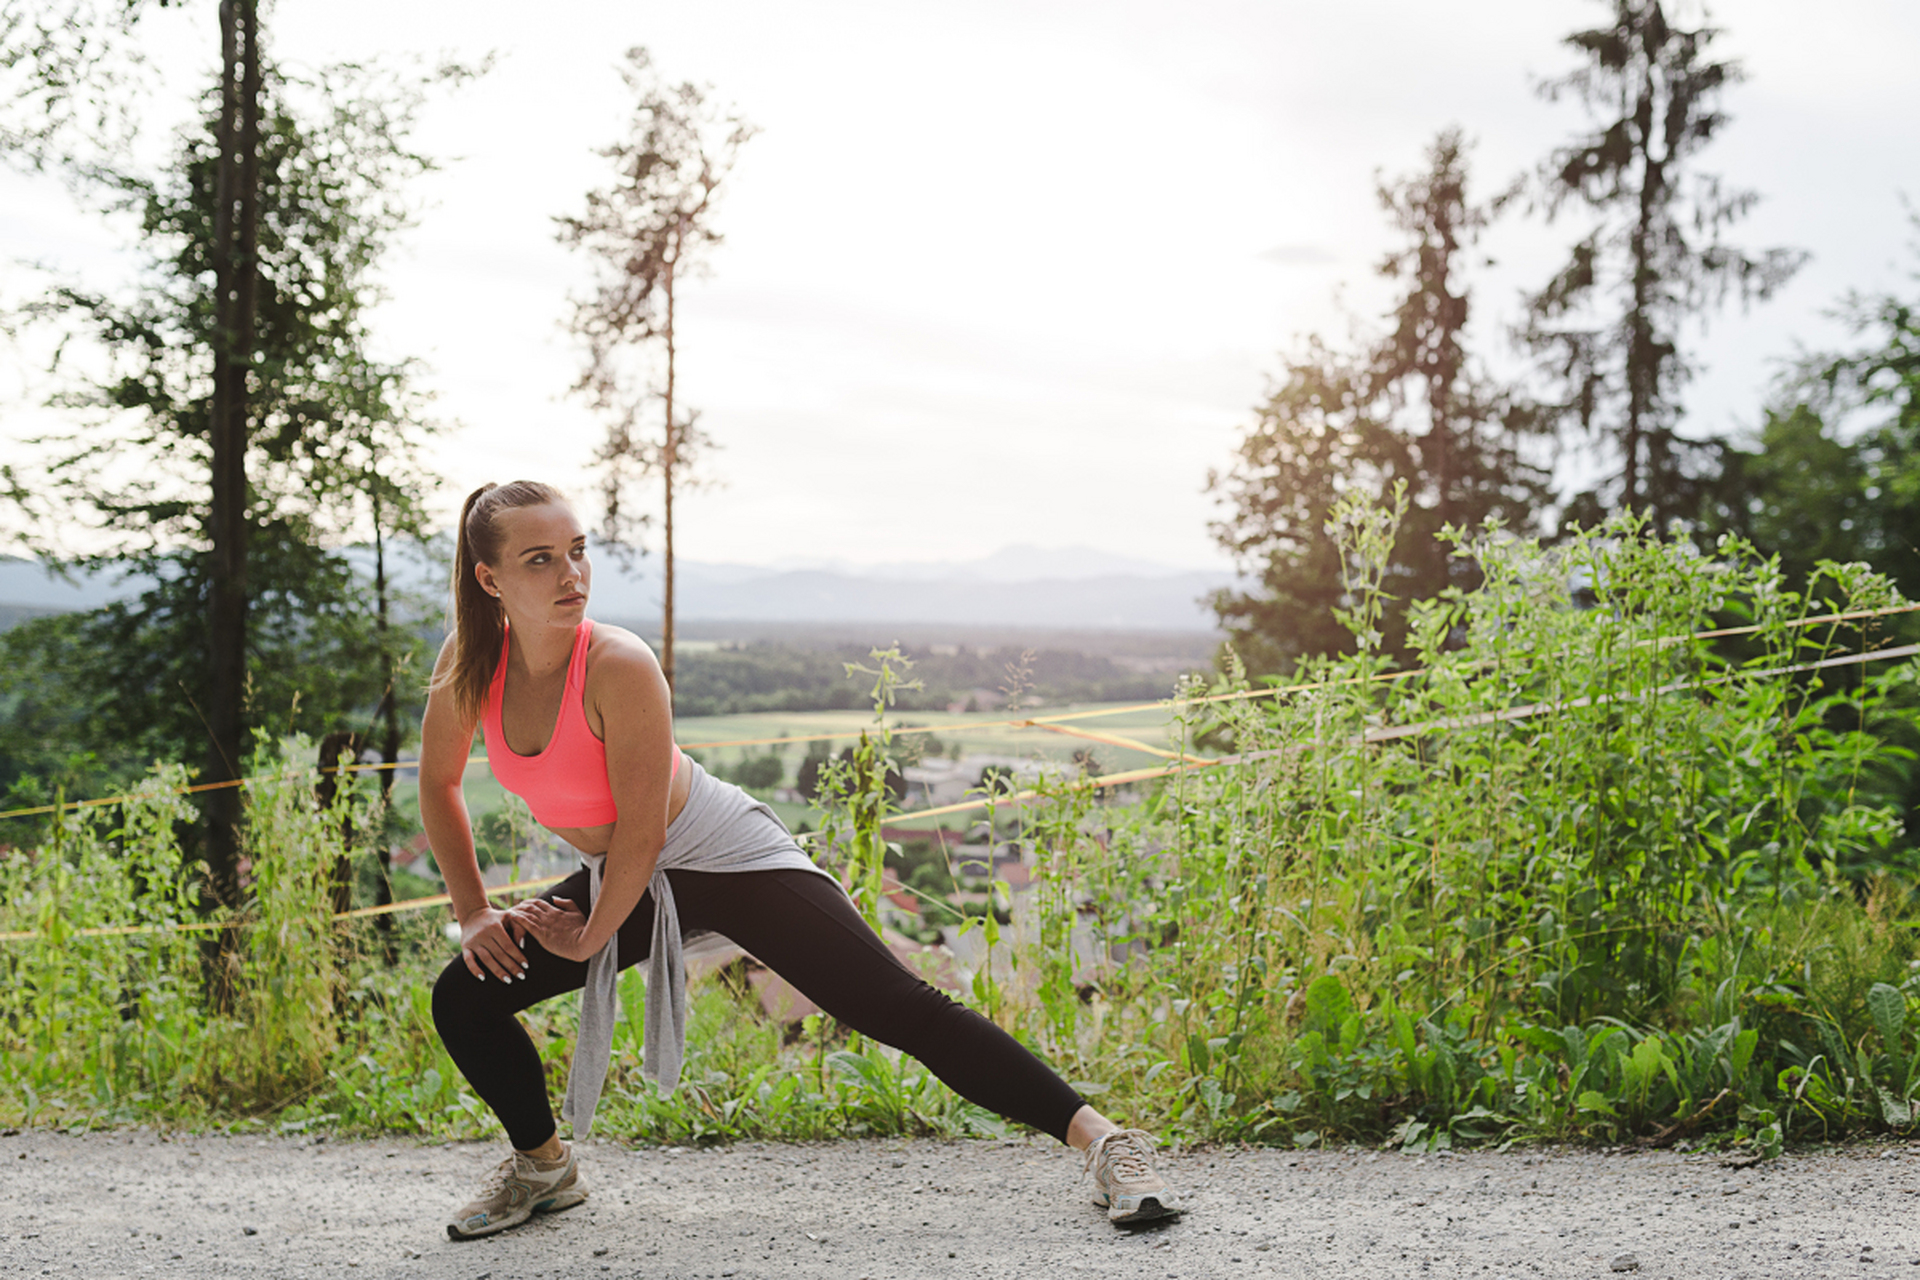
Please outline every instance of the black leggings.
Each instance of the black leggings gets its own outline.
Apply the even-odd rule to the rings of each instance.
[[[843,890],[825,876],[799,870],[723,873],[669,870],[683,931],[710,930],[724,935],[776,972],[827,1013],[865,1036],[900,1049],[923,1063],[962,1098],[1062,1140],[1083,1098],[1000,1027],[947,997],[901,963],[859,915]],[[556,1134],[540,1057],[514,1014],[554,995],[583,987],[587,964],[554,957],[529,935],[522,945],[529,969],[511,983],[477,980],[458,956],[443,972],[433,990],[433,1016],[447,1050],[477,1093],[499,1116],[515,1149],[530,1150]],[[619,929],[619,957],[622,969],[648,958],[655,904],[649,891]],[[541,896],[586,904],[590,895],[584,869]]]

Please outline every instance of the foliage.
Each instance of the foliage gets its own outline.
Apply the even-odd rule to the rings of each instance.
[[[1141,800],[1106,803],[1067,774],[1042,781],[1040,799],[1010,807],[1033,883],[965,922],[985,945],[969,997],[1114,1114],[1188,1137],[1307,1143],[1356,1139],[1425,1149],[1532,1138],[1743,1144],[1769,1154],[1791,1141],[1911,1130],[1920,1083],[1920,950],[1910,930],[1916,862],[1897,797],[1913,768],[1915,666],[1908,662],[1807,667],[1877,643],[1863,624],[1801,625],[1824,593],[1865,608],[1895,601],[1885,580],[1856,566],[1825,565],[1811,594],[1732,540],[1709,558],[1625,515],[1553,548],[1487,530],[1462,536],[1484,579],[1412,610],[1417,673],[1397,671],[1379,636],[1385,574],[1397,536],[1391,513],[1348,502],[1335,513],[1350,577],[1352,653],[1307,665],[1296,688],[1253,699],[1240,679],[1183,686],[1174,706],[1184,740],[1221,739],[1241,762],[1178,774]],[[156,772],[137,802],[117,811],[65,812],[40,850],[0,861],[0,926],[32,935],[0,947],[0,1114],[37,1123],[214,1122],[472,1135],[494,1128],[433,1037],[425,993],[448,952],[433,917],[402,916],[400,968],[378,964],[370,928],[327,924],[327,874],[341,847],[342,811],[316,808],[310,748],[296,742],[253,763],[275,779],[249,791],[255,907],[240,919],[230,1013],[209,1006],[191,934],[81,937],[82,926],[186,922],[195,886],[177,848],[179,769]],[[637,1017],[620,1038],[603,1117],[609,1132],[677,1142],[864,1133],[992,1133],[1002,1128],[891,1051],[850,1038],[818,1014],[788,1033],[762,1016],[747,984],[714,979],[696,988],[687,1084],[664,1100],[638,1074]],[[830,769],[828,853],[865,887],[886,857],[883,732]],[[558,1084],[578,1003],[563,997],[526,1018]],[[372,830],[379,792],[363,781],[342,800],[354,826]],[[883,650],[869,669],[880,705],[900,666]],[[636,970],[621,979],[629,1005],[644,998]],[[1689,638],[1731,621],[1750,633]]]
[[[417,533],[429,481],[418,453],[429,424],[405,363],[384,363],[368,355],[367,313],[382,297],[371,275],[384,248],[410,218],[399,188],[431,165],[404,142],[424,94],[419,84],[364,68],[336,67],[304,80],[269,71],[261,150],[257,331],[250,378],[246,524],[247,666],[252,720],[319,733],[372,709],[421,647],[405,616],[389,630],[387,592],[373,609],[351,561],[326,546],[369,526],[382,550],[393,533]],[[112,211],[137,219],[147,266],[138,287],[119,295],[59,284],[28,309],[28,318],[60,336],[62,391],[53,402],[80,424],[71,434],[34,440],[45,466],[35,474],[4,472],[6,494],[36,520],[44,553],[80,526],[107,548],[77,563],[113,566],[147,584],[136,598],[78,618],[29,623],[6,636],[10,655],[28,659],[24,693],[39,705],[67,707],[55,754],[110,750],[136,763],[192,756],[208,737],[213,678],[206,635],[219,570],[209,501],[216,317],[213,262],[216,162],[211,119],[180,134],[173,167],[154,175],[122,170],[95,174]],[[35,762],[7,760],[0,772],[34,771]]]
[[[1686,29],[1669,21],[1663,0],[1608,0],[1610,24],[1573,33],[1564,41],[1581,59],[1575,71],[1540,86],[1550,100],[1572,95],[1589,111],[1592,126],[1555,151],[1541,169],[1539,198],[1550,218],[1571,204],[1593,219],[1553,277],[1528,299],[1528,315],[1519,335],[1560,389],[1559,411],[1586,434],[1603,436],[1616,477],[1572,500],[1567,513],[1576,523],[1593,524],[1609,510],[1646,508],[1663,530],[1672,519],[1694,519],[1703,500],[1699,480],[1711,470],[1712,449],[1680,436],[1681,390],[1694,368],[1681,347],[1683,326],[1729,296],[1762,300],[1786,282],[1806,257],[1801,251],[1776,248],[1751,256],[1722,238],[1729,227],[1749,213],[1759,197],[1697,170],[1698,155],[1729,122],[1718,96],[1743,74],[1737,63],[1714,60],[1709,51],[1722,32],[1706,25]]]
[[[0,115],[0,160],[30,170],[90,168],[122,155],[138,128],[141,93],[152,78],[134,33],[152,5],[150,0],[0,0],[0,101],[8,105]]]
[[[1805,356],[1781,386],[1756,442],[1727,450],[1716,515],[1720,526],[1741,533],[1766,553],[1780,555],[1792,581],[1803,580],[1818,555],[1865,562],[1888,576],[1908,596],[1920,594],[1920,420],[1920,300],[1889,292],[1845,297],[1838,314],[1861,342],[1853,350]]]
[[[823,814],[822,826],[810,845],[815,860],[838,871],[848,886],[854,903],[871,926],[879,928],[885,864],[889,853],[898,856],[899,847],[886,841],[883,830],[904,789],[895,782],[901,777],[898,763],[891,757],[892,729],[884,718],[900,690],[918,688],[919,682],[904,676],[913,664],[896,647],[871,651],[872,668],[858,663],[846,663],[846,676],[871,676],[870,696],[876,724],[874,732],[862,732],[857,743],[842,755],[817,769],[815,804]]]
[[[1345,649],[1351,640],[1334,615],[1345,596],[1345,566],[1328,520],[1344,496],[1361,493],[1379,500],[1401,490],[1407,500],[1390,571],[1398,601],[1432,596],[1451,584],[1471,585],[1476,569],[1436,534],[1450,526],[1476,525],[1492,515],[1521,530],[1533,524],[1548,498],[1545,472],[1526,453],[1547,425],[1524,395],[1491,379],[1465,350],[1470,301],[1462,258],[1512,193],[1478,206],[1469,199],[1465,148],[1458,130],[1444,130],[1428,149],[1426,171],[1378,187],[1379,202],[1405,241],[1381,264],[1381,273],[1403,289],[1385,332],[1347,353],[1314,338],[1290,360],[1226,472],[1210,474],[1209,484],[1228,513],[1211,527],[1216,539],[1259,584],[1257,590],[1222,589],[1212,602],[1241,660],[1260,673],[1289,671],[1305,659]],[[1397,602],[1382,618],[1395,649],[1405,646],[1404,606]]]

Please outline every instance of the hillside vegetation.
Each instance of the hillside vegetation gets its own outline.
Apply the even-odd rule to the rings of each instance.
[[[1889,626],[1909,615],[1883,579],[1857,567],[1826,566],[1805,595],[1729,538],[1711,558],[1653,536],[1628,517],[1551,548],[1487,532],[1472,539],[1485,582],[1413,607],[1414,664],[1401,669],[1381,653],[1376,630],[1394,515],[1348,503],[1338,526],[1351,565],[1353,654],[1312,665],[1271,695],[1234,680],[1182,687],[1171,706],[1181,750],[1222,763],[1173,772],[1130,801],[1061,773],[1026,801],[996,800],[996,825],[1026,848],[1027,887],[984,885],[998,906],[966,922],[968,1000],[1048,1057],[1107,1111],[1178,1135],[1311,1144],[1346,1137],[1422,1148],[1529,1138],[1735,1143],[1772,1153],[1791,1140],[1910,1129],[1920,1078],[1912,845],[1904,799],[1917,735],[1915,668]],[[122,807],[64,812],[42,848],[0,861],[0,927],[25,934],[0,949],[0,1110],[10,1122],[92,1124],[136,1119],[471,1134],[494,1124],[443,1055],[426,1013],[428,981],[448,954],[437,911],[400,915],[395,933],[329,918],[344,868],[366,896],[376,790],[362,780],[345,810],[315,807],[310,747],[266,742],[254,761],[247,837],[253,889],[230,971],[209,975],[176,833],[188,812],[171,765]],[[999,1130],[915,1065],[816,1016],[785,1029],[725,974],[698,987],[686,1085],[663,1099],[638,1075],[637,1017],[621,1032],[603,1125],[611,1132],[663,1139]],[[891,812],[880,729],[854,760],[827,769],[814,851],[859,887],[875,883]],[[560,1082],[576,1013],[564,998],[527,1014]],[[99,926],[153,926],[154,932],[88,936]]]

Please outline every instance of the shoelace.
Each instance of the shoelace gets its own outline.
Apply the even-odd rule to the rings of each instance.
[[[1135,1129],[1113,1131],[1087,1148],[1083,1173],[1092,1170],[1097,1161],[1105,1161],[1109,1180],[1140,1181],[1152,1177],[1153,1136],[1144,1131]]]
[[[486,1176],[479,1190],[479,1198],[483,1199],[504,1189],[508,1181],[518,1170],[519,1161],[525,1158],[516,1152],[498,1165]]]

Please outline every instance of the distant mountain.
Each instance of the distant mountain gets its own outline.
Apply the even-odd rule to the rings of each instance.
[[[858,578],[904,581],[954,581],[1023,582],[1124,577],[1156,578],[1181,576],[1194,570],[1120,555],[1082,546],[1043,548],[1027,544],[1015,544],[973,561],[892,562],[866,565],[834,561],[810,562],[805,561],[783,562],[756,571],[761,574],[772,572],[820,571]]]
[[[677,572],[677,613],[688,621],[761,620],[766,621],[968,623],[1083,629],[1212,630],[1214,617],[1200,602],[1208,592],[1231,581],[1230,575],[1180,571],[1149,577],[1120,575],[1023,579],[882,577],[822,571],[767,572],[738,579],[709,574],[704,565],[689,562]],[[661,594],[657,563],[643,562],[632,574],[596,571],[592,607],[606,617],[645,618],[657,615]]]
[[[1080,547],[1058,549],[1012,546],[976,561],[796,569],[684,561],[677,564],[678,615],[688,623],[729,621],[941,623],[1103,630],[1211,631],[1215,620],[1202,601],[1211,591],[1234,582],[1231,574],[1165,566]],[[85,610],[137,592],[142,583],[108,574],[81,575],[68,583],[31,561],[0,559],[0,606]],[[638,622],[657,617],[661,593],[659,558],[642,557],[629,572],[603,556],[596,558],[592,609],[597,616]],[[399,586],[438,594],[446,568],[410,559],[394,569]],[[365,571],[369,557],[357,549],[350,555]]]
[[[66,611],[97,608],[112,601],[138,593],[146,581],[113,572],[79,573],[64,577],[50,573],[37,561],[0,557],[0,605],[22,606],[39,611]]]

